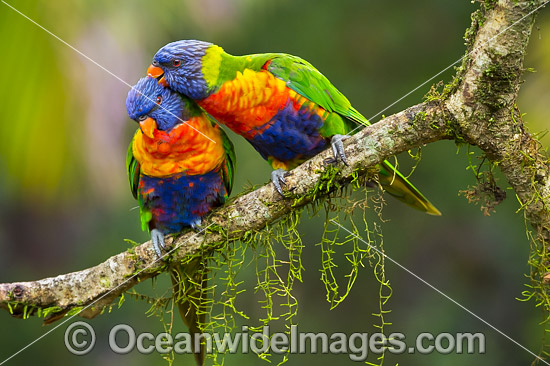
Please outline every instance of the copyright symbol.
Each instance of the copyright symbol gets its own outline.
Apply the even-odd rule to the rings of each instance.
[[[84,355],[90,352],[95,345],[96,337],[95,332],[91,325],[83,321],[80,321],[73,323],[66,329],[64,337],[65,346],[72,354],[77,355]]]

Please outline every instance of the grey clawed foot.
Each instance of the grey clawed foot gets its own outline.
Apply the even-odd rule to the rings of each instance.
[[[337,159],[333,157],[329,157],[329,158],[324,159],[322,164],[325,169],[328,165],[332,165],[337,163],[338,161]]]
[[[286,184],[286,180],[285,178],[289,173],[289,172],[283,169],[277,169],[271,172],[271,180],[273,183],[278,193],[282,196],[284,196],[282,189],[281,184]]]
[[[163,233],[157,229],[154,229],[150,231],[151,237],[152,245],[159,259],[163,259],[163,254],[166,250],[166,246]],[[195,231],[201,231],[202,227],[201,226],[202,222],[201,218],[198,218],[189,224]]]
[[[159,259],[162,259],[162,251],[166,249],[165,248],[164,234],[162,233],[157,229],[153,229],[152,231],[151,229],[151,239],[153,247]]]
[[[339,157],[345,165],[348,166],[348,165],[343,144],[343,140],[344,140],[350,137],[349,135],[339,135],[337,134],[332,137],[331,141],[331,145],[335,161],[336,159],[336,162]]]

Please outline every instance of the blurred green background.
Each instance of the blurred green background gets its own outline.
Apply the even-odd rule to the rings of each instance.
[[[125,153],[136,124],[128,119],[124,103],[128,87],[9,8],[0,3],[1,54],[0,61],[0,136],[0,282],[32,280],[87,268],[129,247],[123,240],[147,241],[147,234],[140,231],[136,203],[129,192],[125,171]],[[356,108],[369,118],[463,55],[463,34],[477,5],[465,0],[427,0],[386,2],[362,0],[298,0],[260,1],[254,0],[106,1],[30,1],[10,0],[10,4],[130,84],[142,77],[155,51],[169,41],[193,38],[215,42],[234,54],[274,51],[298,55],[310,61],[347,95]],[[385,209],[384,244],[387,254],[531,350],[538,352],[544,331],[537,323],[543,318],[535,303],[516,300],[525,288],[529,250],[523,219],[512,191],[492,216],[488,217],[457,193],[476,182],[468,167],[466,149],[446,140],[426,146],[412,180],[444,214],[441,218],[424,215],[389,199]],[[534,357],[393,264],[387,263],[386,272],[395,293],[386,307],[390,309],[388,332],[404,332],[410,341],[421,332],[484,332],[487,342],[485,355],[443,354],[420,355],[416,354],[387,355],[386,365],[528,364]],[[320,250],[313,245],[319,241],[323,220],[304,217],[299,229],[304,241],[304,284],[297,284],[295,294],[300,304],[298,323],[302,331],[351,332],[375,332],[378,287],[369,268],[362,271],[347,301],[330,312],[319,276]],[[161,332],[162,326],[156,317],[146,317],[147,304],[128,300],[121,309],[89,321],[99,337],[95,348],[88,356],[72,356],[63,345],[65,324],[5,364],[10,365],[48,364],[113,365],[166,365],[159,355],[116,355],[107,346],[108,331],[116,324],[128,323],[138,331]],[[546,8],[536,22],[525,64],[538,72],[525,74],[518,104],[532,133],[546,130],[550,90],[550,14]],[[52,328],[41,326],[41,319],[18,320],[0,313],[0,362]],[[267,182],[270,168],[245,141],[232,135],[238,158],[235,193],[249,185]],[[328,365],[352,363],[346,355],[304,355],[292,355],[288,365]],[[256,281],[253,270],[242,271],[247,290],[240,305],[252,315],[260,313],[252,288]],[[429,84],[384,112],[385,116],[421,101]],[[252,365],[265,364],[254,355],[227,355],[226,364]],[[407,173],[414,162],[405,154],[399,158],[402,171]],[[177,357],[176,364],[191,364],[192,357]],[[150,291],[152,281],[140,285],[140,291]],[[168,276],[162,275],[157,286],[166,286]],[[453,73],[449,70],[440,79],[448,82]]]

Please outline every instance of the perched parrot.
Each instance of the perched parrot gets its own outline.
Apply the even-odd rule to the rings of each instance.
[[[138,122],[139,127],[129,147],[127,158],[127,169],[132,193],[139,203],[142,229],[150,231],[153,245],[160,258],[164,247],[164,235],[179,232],[188,227],[200,228],[201,219],[214,208],[223,204],[232,190],[235,156],[232,143],[220,127],[205,114],[194,102],[159,84],[155,78],[142,78],[129,92],[126,105],[130,118]],[[204,313],[201,308],[201,287],[206,285],[207,278],[199,258],[184,266],[178,264],[171,270],[175,297],[181,316],[188,327],[195,347],[195,335],[200,333],[199,323],[204,323]],[[194,353],[198,365],[204,364],[204,347]],[[188,301],[177,301],[184,298]]]
[[[285,173],[331,145],[334,157],[346,162],[342,140],[355,131],[358,125],[366,126],[370,124],[350,103],[346,97],[332,85],[328,79],[309,63],[298,57],[281,53],[272,53],[237,56],[230,55],[217,45],[195,40],[183,40],[167,44],[156,53],[147,74],[156,78],[160,83],[194,100],[209,114],[249,141],[274,170],[270,177],[278,192],[282,194],[281,184],[285,184]],[[413,207],[433,215],[442,214],[411,183],[388,162],[380,163],[380,181],[387,192]]]

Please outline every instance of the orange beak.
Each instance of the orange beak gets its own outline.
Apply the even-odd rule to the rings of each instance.
[[[166,81],[163,75],[164,75],[164,71],[159,67],[152,64],[148,68],[147,72],[147,76],[150,76],[154,78],[158,79],[159,84],[160,84],[166,87],[167,85]]]
[[[154,138],[154,132],[157,128],[157,126],[156,122],[153,118],[149,117],[143,121],[139,122],[140,128],[143,134],[150,138]]]

